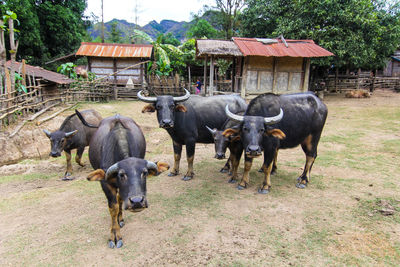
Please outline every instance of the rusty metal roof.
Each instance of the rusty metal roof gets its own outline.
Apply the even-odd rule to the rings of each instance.
[[[26,75],[30,76],[34,76],[35,78],[39,78],[59,84],[69,84],[77,81],[71,79],[64,75],[52,71],[46,70],[40,67],[31,65],[25,64],[25,67]],[[18,70],[22,67],[22,63],[20,62],[14,62],[13,66],[14,70],[18,72]],[[6,64],[7,68],[11,68],[11,62],[9,59]]]
[[[80,47],[76,53],[76,55],[83,56],[101,57],[124,58],[151,58],[153,47],[152,45],[140,44],[124,44],[102,43],[94,43],[82,42]]]
[[[273,39],[240,38],[236,37],[233,37],[233,42],[237,45],[244,56],[253,56],[276,57],[302,57],[306,58],[317,57],[334,56],[334,54],[315,44],[313,40],[285,40],[288,46],[287,48],[281,38]]]

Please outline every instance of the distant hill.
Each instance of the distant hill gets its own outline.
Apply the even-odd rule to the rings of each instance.
[[[155,40],[160,33],[166,34],[171,32],[175,38],[181,41],[185,39],[186,32],[191,22],[179,22],[171,20],[163,20],[159,23],[153,20],[146,25],[142,27],[138,25],[138,29],[143,31],[153,38],[151,39]],[[125,20],[114,19],[105,23],[105,34],[111,30],[111,25],[115,20],[117,23],[117,29],[121,31],[122,38],[132,35],[134,29],[136,25]],[[88,29],[90,36],[94,39],[101,35],[101,23],[97,23]]]

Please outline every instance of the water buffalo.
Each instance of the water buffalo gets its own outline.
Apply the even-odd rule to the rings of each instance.
[[[213,128],[221,128],[227,118],[224,109],[227,104],[235,112],[245,111],[246,105],[244,100],[238,96],[234,95],[224,95],[206,97],[198,96],[190,96],[190,93],[185,89],[186,93],[184,96],[176,97],[168,95],[153,97],[144,97],[140,90],[137,95],[139,99],[150,104],[143,108],[142,112],[153,112],[157,111],[157,118],[159,123],[159,127],[166,129],[173,141],[174,157],[174,166],[169,175],[170,176],[175,176],[179,174],[179,166],[182,149],[182,145],[186,145],[186,150],[188,166],[187,172],[182,179],[186,181],[192,179],[194,175],[193,165],[196,143],[213,143],[213,139],[206,127],[206,125]]]
[[[131,119],[117,114],[117,115],[103,119],[98,128],[90,143],[89,152],[90,163],[95,170],[88,175],[87,179],[90,181],[100,181],[104,193],[108,201],[109,210],[111,217],[111,235],[108,244],[110,248],[120,248],[123,244],[120,229],[124,224],[122,211],[127,210],[137,212],[142,210],[148,207],[146,195],[146,177],[158,174],[169,169],[169,164],[160,162],[156,163],[150,161],[144,160],[146,145],[144,136],[139,126]],[[86,126],[93,127],[84,120],[77,111],[79,117]]]
[[[51,151],[49,155],[53,157],[60,157],[63,150],[66,152],[67,168],[62,180],[70,180],[75,179],[70,175],[72,174],[71,153],[71,149],[77,149],[75,160],[80,166],[84,166],[81,160],[85,147],[88,146],[91,139],[96,130],[95,129],[84,126],[75,113],[68,116],[57,131],[51,132],[47,130],[43,130],[51,142]],[[82,116],[91,124],[98,125],[102,119],[101,115],[96,111],[91,109],[89,110],[85,110],[81,112]]]
[[[226,106],[226,114],[232,119],[240,122],[240,126],[236,129],[231,127],[223,132],[226,137],[239,134],[242,142],[245,153],[245,160],[243,177],[237,188],[242,189],[246,188],[249,182],[249,173],[252,163],[252,159],[259,156],[264,152],[264,162],[263,166],[265,178],[259,192],[264,194],[268,193],[271,187],[270,175],[273,165],[273,161],[277,154],[278,149],[292,148],[301,145],[306,157],[306,162],[303,172],[297,180],[296,188],[305,188],[309,181],[311,168],[317,156],[317,148],[319,141],[327,116],[327,107],[321,100],[312,93],[303,93],[283,95],[280,96],[268,93],[259,96],[253,99],[249,104],[244,116],[237,115],[231,112],[228,106]]]

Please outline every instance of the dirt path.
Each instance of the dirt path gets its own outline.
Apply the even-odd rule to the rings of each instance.
[[[237,266],[269,266],[378,265],[394,266],[400,264],[400,219],[399,212],[400,166],[400,95],[385,91],[378,91],[369,99],[347,99],[337,96],[325,97],[329,110],[328,120],[321,139],[318,157],[312,171],[311,183],[306,190],[295,189],[295,178],[301,173],[304,163],[304,155],[300,148],[280,151],[278,162],[278,173],[272,177],[273,189],[269,195],[260,195],[256,192],[264,177],[256,171],[263,161],[255,159],[248,189],[240,191],[227,182],[227,176],[218,172],[225,162],[213,159],[213,145],[197,145],[195,160],[195,180],[184,182],[178,177],[168,177],[166,173],[148,180],[149,209],[139,213],[125,213],[126,225],[122,230],[124,245],[121,249],[108,249],[107,244],[110,222],[106,200],[98,183],[85,181],[85,177],[92,168],[73,165],[76,181],[64,182],[59,179],[64,171],[65,157],[55,159],[29,160],[17,164],[0,167],[0,265],[97,265],[182,266],[186,265]],[[105,117],[117,112],[135,119],[144,131],[148,145],[146,159],[173,161],[171,140],[165,131],[159,128],[154,114],[140,114],[143,102],[111,102],[107,104],[84,104],[79,109],[96,108]],[[380,200],[385,200],[395,208],[395,215],[381,216]],[[181,173],[186,171],[186,162],[183,158]],[[88,162],[86,152],[83,160]]]

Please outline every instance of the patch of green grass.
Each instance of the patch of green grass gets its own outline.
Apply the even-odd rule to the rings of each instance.
[[[391,153],[395,154],[396,156],[400,156],[400,139],[393,139],[389,140],[383,140],[382,142],[382,146],[383,146],[381,150],[382,152]]]
[[[29,173],[27,174],[22,174],[5,176],[1,176],[0,179],[0,184],[2,184],[12,182],[26,182],[38,180],[48,180],[52,179],[58,175],[60,174],[56,173],[47,174],[41,173]]]
[[[399,215],[400,210],[399,201],[395,197],[391,197],[385,196],[386,197],[367,199],[361,199],[357,207],[352,213],[359,219],[362,224],[375,228],[376,224],[379,224],[383,222],[389,223],[393,223],[397,224],[400,223],[400,213]],[[389,215],[387,216],[383,215],[380,211],[386,208],[383,203],[387,203],[393,207],[395,211],[393,215]]]

